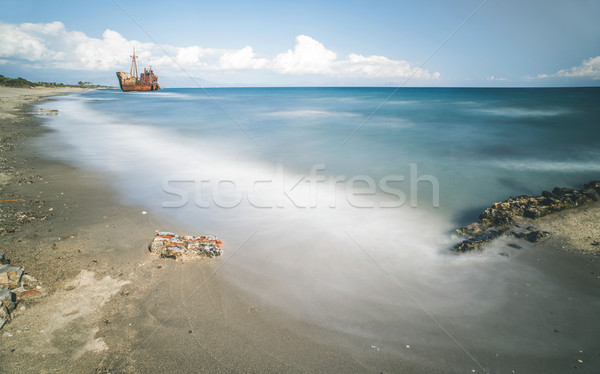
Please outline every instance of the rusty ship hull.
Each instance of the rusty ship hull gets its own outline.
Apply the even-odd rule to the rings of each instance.
[[[136,91],[155,91],[161,89],[157,82],[143,82],[128,73],[120,72],[116,72],[117,76],[119,80],[120,87],[123,92]]]

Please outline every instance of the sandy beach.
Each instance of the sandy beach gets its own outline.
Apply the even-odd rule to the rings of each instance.
[[[386,373],[508,373],[595,372],[600,365],[600,343],[596,321],[600,307],[600,268],[599,243],[600,202],[535,220],[535,226],[552,234],[536,244],[503,237],[489,244],[486,250],[464,256],[493,256],[496,267],[508,269],[500,283],[508,296],[504,302],[480,314],[468,313],[478,305],[464,305],[464,315],[436,314],[435,303],[422,302],[432,315],[415,308],[397,311],[386,322],[365,322],[361,329],[372,327],[373,335],[363,336],[295,317],[255,294],[244,293],[221,277],[220,270],[237,248],[226,247],[224,257],[185,264],[150,256],[146,249],[156,230],[182,231],[179,227],[138,207],[120,205],[105,176],[42,157],[31,141],[48,130],[41,126],[44,117],[29,115],[30,105],[63,91],[35,89],[0,89],[0,177],[2,220],[0,248],[12,265],[22,267],[39,281],[39,292],[21,296],[11,321],[0,330],[0,372],[64,373],[131,373],[166,372],[176,368],[178,372],[253,373],[277,372]],[[385,326],[403,331],[402,339],[372,338],[385,335]],[[395,293],[409,305],[413,302],[398,288]],[[43,106],[52,109],[52,101],[45,101]],[[364,310],[374,307],[366,300]],[[527,344],[532,339],[540,345]]]

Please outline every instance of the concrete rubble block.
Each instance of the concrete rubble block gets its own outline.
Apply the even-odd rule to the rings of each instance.
[[[37,286],[38,282],[37,278],[27,274],[23,274],[22,278],[21,279],[21,283],[24,287],[29,288],[34,288]]]
[[[0,290],[0,330],[8,322],[11,320],[11,312],[15,309],[16,305],[16,298],[14,294],[9,290],[4,288]]]
[[[223,251],[221,247],[223,243],[216,236],[212,235],[193,236],[189,235],[178,235],[173,233],[157,231],[153,241],[148,245],[148,249],[151,253],[160,255],[161,258],[169,258],[183,261],[194,258],[208,257],[210,258],[221,255]]]
[[[19,267],[10,266],[4,265],[0,265],[0,286],[11,288],[19,287],[23,272],[23,268]]]
[[[14,309],[16,305],[16,298],[14,294],[10,290],[3,288],[5,289],[0,289],[0,305],[1,305],[7,308],[8,312],[12,312]]]

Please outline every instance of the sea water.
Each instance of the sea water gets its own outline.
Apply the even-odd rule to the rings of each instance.
[[[538,194],[555,186],[577,187],[600,176],[600,88],[258,88],[191,89],[168,89],[145,93],[123,93],[117,90],[98,90],[59,97],[50,105],[61,113],[45,122],[54,131],[37,142],[43,152],[75,165],[104,173],[115,189],[118,199],[176,223],[190,234],[215,234],[225,242],[222,275],[264,302],[326,326],[368,336],[377,335],[392,340],[404,334],[412,316],[479,316],[510,301],[507,285],[515,278],[527,283],[540,275],[518,263],[509,268],[498,265],[507,259],[492,250],[477,256],[449,256],[446,249],[459,240],[452,230],[476,220],[480,212],[494,202],[519,194]],[[538,282],[540,294],[551,286]]]
[[[534,194],[556,186],[578,186],[596,176],[600,170],[599,88],[518,89],[466,88],[224,88],[219,89],[169,89],[148,93],[125,93],[115,90],[99,90],[57,98],[55,105],[62,113],[47,125],[58,131],[66,147],[59,156],[63,159],[107,172],[119,181],[116,185],[124,199],[148,205],[147,196],[162,203],[172,198],[156,180],[175,176],[198,182],[204,177],[213,188],[219,177],[233,181],[221,184],[222,190],[245,189],[242,178],[261,179],[255,173],[263,171],[275,175],[278,165],[285,172],[308,177],[314,167],[324,177],[345,176],[345,181],[336,183],[347,188],[351,177],[364,176],[377,183],[384,177],[404,176],[403,183],[394,178],[388,183],[405,192],[408,202],[416,193],[422,209],[431,208],[434,198],[429,181],[418,182],[421,190],[410,191],[411,164],[417,176],[433,176],[439,185],[439,202],[434,214],[463,222],[476,217],[464,217],[465,212],[478,209],[514,194]],[[368,182],[356,177],[352,184],[368,188]],[[376,189],[380,195],[402,200],[396,196]],[[293,205],[303,205],[292,198],[284,198]],[[258,182],[256,191],[267,184]],[[252,204],[245,197],[243,205]],[[208,196],[209,205],[216,203]]]

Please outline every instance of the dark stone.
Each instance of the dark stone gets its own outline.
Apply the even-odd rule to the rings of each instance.
[[[523,216],[527,218],[535,219],[541,217],[541,213],[539,209],[533,208],[529,208],[531,209],[528,209],[523,212]]]
[[[489,230],[486,232],[478,235],[472,236],[453,246],[452,249],[455,252],[468,252],[474,250],[478,248],[484,244],[502,235],[507,230]]]
[[[599,201],[600,199],[600,195],[597,191],[593,190],[585,190],[584,193],[585,196],[593,201]]]
[[[549,234],[548,232],[542,231],[532,231],[526,236],[526,240],[530,242],[537,242],[542,239],[548,236]]]
[[[552,190],[552,194],[558,197],[562,197],[572,192],[574,190],[567,188],[562,188],[556,187]]]
[[[551,198],[553,199],[557,197],[552,193],[548,191],[542,191],[542,196],[546,198]]]
[[[599,192],[600,192],[600,181],[593,181],[584,185],[584,190],[591,189],[593,189]]]
[[[517,249],[522,249],[523,247],[517,244],[513,243],[509,243],[508,245],[507,243],[507,246]]]

